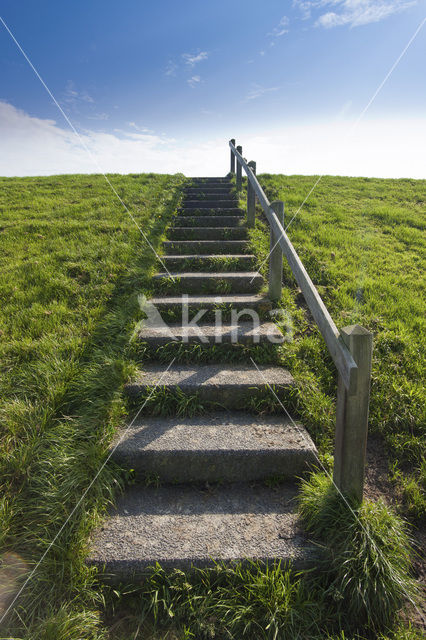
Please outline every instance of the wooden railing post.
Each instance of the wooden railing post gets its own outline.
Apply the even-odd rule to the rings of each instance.
[[[235,158],[233,150],[231,148],[230,153],[230,172],[231,174],[235,174]],[[230,141],[235,147],[235,139],[231,139]]]
[[[270,231],[270,247],[269,270],[269,298],[273,301],[280,300],[282,293],[283,254],[283,253],[275,233],[271,226]],[[284,203],[278,200],[271,203],[270,205],[282,226],[284,226]]]
[[[237,159],[236,168],[236,187],[238,192],[241,191],[242,187],[242,168],[240,162],[239,163]],[[242,155],[242,146],[237,146],[236,148],[238,152]]]
[[[368,423],[373,335],[360,325],[352,325],[342,329],[340,333],[341,338],[351,354],[357,365],[357,375],[355,389],[350,393],[346,388],[339,374],[337,396],[335,448],[333,480],[339,490],[345,495],[361,503],[363,495],[364,476]]]
[[[255,227],[255,205],[256,199],[255,192],[248,177],[247,182],[247,227]],[[254,175],[256,175],[256,161],[251,161],[247,164],[252,170]]]

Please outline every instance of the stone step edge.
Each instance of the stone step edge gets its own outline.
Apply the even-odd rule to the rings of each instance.
[[[200,322],[195,326],[189,324],[185,325],[176,323],[172,324],[153,326],[144,326],[143,321],[136,337],[141,341],[146,342],[154,347],[159,347],[172,342],[187,344],[192,344],[196,343],[208,345],[215,344],[259,344],[267,342],[271,344],[283,344],[285,338],[278,326],[274,323],[269,321],[260,321],[256,323],[247,320],[234,323],[224,322],[219,325]]]
[[[183,294],[178,296],[155,296],[148,299],[152,304],[157,305],[181,304],[186,301],[190,305],[200,305],[213,306],[225,304],[250,305],[262,305],[266,307],[272,307],[272,302],[265,296],[257,294],[231,294],[227,295],[211,294],[202,295],[192,294],[187,295]]]
[[[280,388],[288,388],[293,387],[297,384],[288,369],[274,365],[234,365],[227,363],[225,364],[212,364],[188,365],[172,364],[165,373],[165,366],[146,364],[144,368],[135,374],[134,378],[124,385],[125,390],[130,396],[138,395],[142,389],[160,384],[162,387],[170,389],[180,387],[181,391],[215,392],[237,390],[247,390],[255,388],[268,386]]]
[[[220,231],[227,232],[233,232],[237,231],[239,232],[242,230],[246,231],[246,227],[243,225],[235,227],[236,226],[223,226],[225,227],[217,226],[210,227],[208,226],[204,226],[196,227],[192,226],[188,227],[176,226],[169,226],[168,231],[172,231],[176,230],[183,231],[188,232],[186,231],[191,231],[195,233],[202,232],[207,232],[212,231],[216,232]]]
[[[220,272],[169,272],[171,273],[164,272],[160,272],[153,275],[153,279],[168,279],[172,278],[189,279],[197,279],[201,278],[212,279],[221,279],[219,280],[228,279],[253,279],[253,281],[259,278],[263,278],[258,272],[254,271],[249,272],[239,271],[234,272],[228,271],[224,271]]]
[[[199,211],[204,212],[200,215],[203,217],[207,217],[210,215],[219,217],[229,215],[229,213],[223,213],[226,212],[239,212],[236,214],[240,217],[244,217],[246,212],[238,207],[210,207],[198,209],[190,208],[186,209],[183,207],[178,207],[177,212],[179,217],[200,217]],[[198,214],[193,214],[195,210]],[[206,214],[207,211],[210,214]]]
[[[241,244],[242,243],[247,246],[250,242],[247,240],[204,240],[200,239],[198,240],[166,240],[161,244],[175,244],[177,243],[182,244],[185,246],[196,243],[198,244],[200,243],[204,246],[208,246],[213,244],[217,244],[219,243],[222,247],[225,243],[227,247],[229,245],[233,246],[237,243]]]
[[[244,227],[244,220],[243,216],[176,216],[173,221],[173,225],[169,228],[183,228],[185,229],[194,227],[195,228],[223,228],[231,226],[231,228],[237,228]],[[201,224],[205,221],[208,224]]]
[[[207,260],[220,258],[221,259],[228,259],[226,258],[235,259],[242,259],[246,260],[251,259],[255,259],[256,256],[253,254],[185,254],[187,255],[179,254],[168,254],[166,255],[161,255],[161,260],[176,259],[183,259],[181,260],[190,259],[198,259]]]

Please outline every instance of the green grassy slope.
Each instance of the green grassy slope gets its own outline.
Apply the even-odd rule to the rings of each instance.
[[[388,446],[394,477],[403,484],[407,510],[414,516],[423,516],[426,505],[424,491],[426,487],[424,392],[425,368],[425,272],[426,182],[417,180],[386,180],[324,176],[299,213],[296,213],[315,181],[314,177],[263,175],[259,178],[270,200],[283,199],[286,207],[286,225],[296,215],[288,230],[288,234],[338,327],[359,323],[374,332],[374,353],[369,430],[382,434]],[[314,406],[328,405],[328,398],[335,396],[334,385],[328,374],[330,370],[326,348],[318,332],[309,330],[305,313],[301,318],[294,312],[296,339],[293,345],[282,351],[284,359],[305,362],[320,382],[319,388],[326,392],[321,401],[321,393],[305,408],[305,412],[315,411],[310,420],[323,427],[323,433],[332,433],[329,417],[334,418],[334,411],[323,411],[323,420]],[[267,251],[267,235],[260,221],[253,235],[260,254]],[[291,273],[285,265],[285,278],[293,293],[297,293]]]
[[[24,590],[16,625],[20,638],[64,639],[115,637],[101,626],[102,592],[93,587],[93,576],[83,563],[87,533],[112,496],[120,477],[111,465],[100,474],[76,511],[73,507],[97,473],[114,430],[126,416],[120,389],[132,370],[135,347],[128,343],[139,314],[136,294],[149,291],[155,257],[143,237],[101,176],[56,176],[44,178],[0,179],[0,412],[1,424],[0,471],[0,550],[15,554],[17,574],[21,558],[32,568],[71,514],[70,520]],[[325,177],[289,229],[289,234],[339,327],[358,321],[374,331],[376,340],[370,428],[383,433],[392,456],[396,481],[405,485],[406,509],[417,517],[423,510],[421,452],[421,383],[424,367],[422,356],[424,329],[421,304],[425,182],[335,178]],[[282,300],[295,339],[281,348],[280,361],[292,368],[301,385],[299,410],[324,454],[332,445],[335,387],[334,372],[324,344],[301,306],[290,274],[286,271],[287,289]],[[157,247],[179,199],[183,176],[144,175],[111,176],[112,182],[152,244]],[[287,221],[296,210],[314,182],[312,177],[264,176],[260,178],[270,199],[281,198],[286,202]],[[251,237],[260,257],[267,254],[268,236],[261,220]]]
[[[137,293],[149,291],[149,277],[156,260],[151,249],[101,175],[0,180],[0,300],[0,412],[2,427],[0,458],[1,497],[0,508],[0,537],[3,550],[12,550],[32,568],[70,515],[70,520],[28,584],[23,595],[21,617],[30,637],[75,638],[83,628],[88,638],[97,624],[93,602],[96,596],[89,588],[91,578],[83,563],[85,541],[97,507],[104,508],[117,481],[111,470],[101,473],[75,513],[74,506],[96,474],[102,462],[109,437],[124,415],[119,389],[130,374],[126,348],[138,314]],[[183,176],[148,175],[110,176],[112,182],[152,244],[158,247],[165,227],[177,205]]]

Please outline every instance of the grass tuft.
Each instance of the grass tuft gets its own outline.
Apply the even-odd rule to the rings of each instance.
[[[158,564],[141,586],[134,589],[126,603],[126,611],[133,611],[133,619],[123,624],[119,638],[129,637],[130,628],[142,628],[153,622],[154,629],[166,633],[172,624],[178,639],[191,638],[203,639],[222,638],[234,639],[245,638],[260,640],[296,640],[318,637],[323,619],[322,599],[308,590],[305,582],[294,574],[290,567],[282,568],[279,562],[268,566],[253,562],[244,565],[238,564],[231,567],[220,564],[211,569],[195,569],[189,573],[177,570],[167,574]],[[120,601],[123,602],[123,594],[119,593]],[[111,593],[112,605],[115,594]]]
[[[321,572],[325,582],[325,594],[333,600],[351,626],[356,628],[367,626],[381,630],[393,622],[397,613],[406,600],[414,602],[417,594],[416,584],[410,575],[411,557],[409,536],[404,521],[387,507],[382,500],[375,502],[365,500],[360,507],[346,502],[335,488],[330,478],[325,473],[315,472],[306,480],[302,481],[298,502],[299,512],[306,530],[321,544],[322,552]]]

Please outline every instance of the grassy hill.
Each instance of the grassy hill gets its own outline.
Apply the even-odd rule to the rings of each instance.
[[[148,637],[118,628],[105,623],[105,596],[110,606],[115,596],[101,591],[84,562],[87,535],[123,480],[122,474],[110,464],[97,475],[114,430],[125,418],[126,408],[120,391],[134,365],[134,354],[128,342],[140,314],[136,295],[150,292],[150,276],[155,268],[155,257],[146,239],[157,248],[179,200],[184,177],[149,174],[109,177],[146,238],[100,175],[0,179],[0,354],[1,476],[0,536],[3,552],[14,554],[16,575],[35,568],[19,602],[18,614],[10,621],[16,637],[54,639]],[[381,438],[401,512],[418,526],[425,514],[425,468],[422,396],[425,364],[424,279],[425,181],[324,177],[289,228],[289,235],[339,328],[358,321],[375,333],[370,430]],[[281,304],[289,311],[295,339],[281,348],[280,360],[293,371],[300,385],[299,411],[318,446],[325,464],[329,464],[333,441],[335,375],[324,344],[310,320],[288,268],[284,268],[287,287]],[[314,181],[312,177],[260,175],[260,180],[270,200],[279,198],[285,201],[287,222],[295,214]],[[268,233],[260,218],[251,238],[260,262],[267,255]],[[416,631],[399,631],[392,637],[415,638]],[[194,637],[189,630],[169,638]],[[114,605],[119,609],[124,600],[121,591]]]
[[[426,334],[425,329],[425,252],[426,204],[425,181],[324,177],[298,214],[299,208],[314,181],[311,177],[263,175],[261,182],[270,200],[281,199],[285,202],[287,223],[296,215],[288,230],[289,236],[338,327],[359,323],[374,333],[374,354],[369,428],[371,432],[381,434],[386,442],[394,477],[402,483],[405,510],[417,517],[424,515],[425,505],[424,489],[426,484],[424,391]],[[296,355],[325,379],[329,369],[327,351],[321,338],[315,333],[295,340]],[[256,236],[260,250],[266,251],[265,233],[260,223]],[[290,288],[295,285],[288,267],[285,277]],[[324,420],[324,432],[328,429]]]

